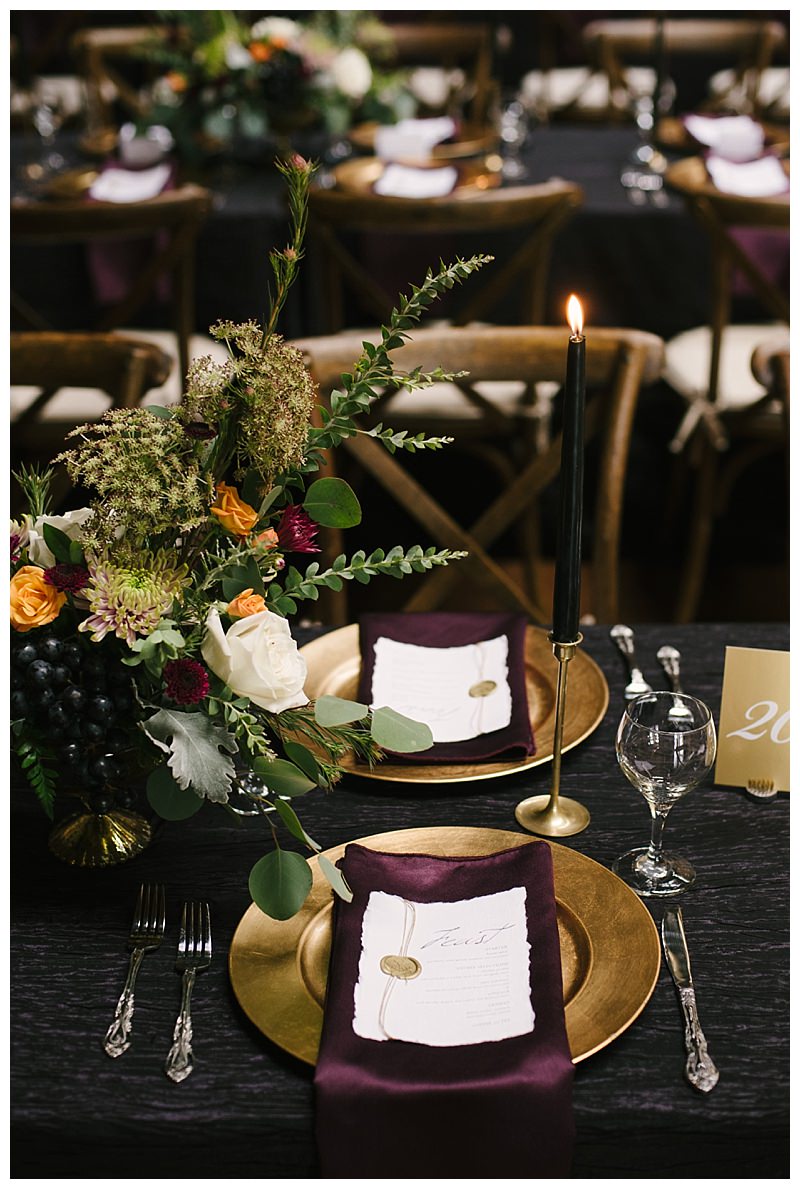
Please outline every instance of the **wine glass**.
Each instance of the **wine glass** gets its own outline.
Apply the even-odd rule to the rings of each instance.
[[[667,816],[675,803],[702,780],[710,771],[716,755],[716,733],[711,712],[703,702],[688,695],[664,691],[657,691],[640,696],[627,705],[617,732],[616,756],[625,776],[647,801],[652,817],[650,846],[637,848],[623,855],[613,863],[612,870],[641,896],[671,896],[682,892],[693,883],[696,873],[687,860],[663,852],[662,837]]]
[[[504,103],[499,114],[498,129],[502,147],[502,177],[508,180],[518,180],[527,176],[527,168],[519,155],[528,138],[530,118],[523,104],[516,97]]]

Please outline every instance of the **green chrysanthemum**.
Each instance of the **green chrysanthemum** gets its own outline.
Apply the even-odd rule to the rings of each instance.
[[[127,565],[110,561],[107,557],[89,562],[90,582],[85,592],[92,614],[80,624],[79,630],[91,633],[92,640],[98,642],[111,632],[132,647],[138,636],[147,636],[155,629],[160,619],[171,609],[174,598],[181,592],[187,573],[187,566],[173,567],[166,555],[143,553]]]

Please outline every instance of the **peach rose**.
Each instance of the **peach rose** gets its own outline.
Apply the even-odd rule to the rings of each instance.
[[[66,595],[44,581],[44,571],[37,566],[25,565],[12,577],[10,587],[10,615],[12,627],[21,632],[27,632],[33,628],[46,625],[55,619],[66,601]]]
[[[217,517],[224,528],[239,536],[244,536],[254,527],[258,519],[258,513],[240,498],[237,489],[222,482],[218,482],[216,492],[217,504],[213,505],[210,510]]]
[[[257,535],[254,539],[253,544],[267,550],[275,549],[279,543],[279,539],[278,534],[274,528],[267,528]]]
[[[234,617],[241,618],[251,615],[260,613],[267,609],[263,596],[259,594],[254,594],[253,588],[247,588],[228,604],[227,610],[228,614]]]

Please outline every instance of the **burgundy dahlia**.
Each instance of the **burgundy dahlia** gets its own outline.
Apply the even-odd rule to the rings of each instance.
[[[311,519],[302,507],[298,505],[289,504],[284,509],[277,527],[278,540],[282,552],[317,553],[321,551],[319,546],[313,541],[319,530],[319,525]]]
[[[198,704],[208,693],[210,688],[208,675],[202,665],[192,659],[176,659],[166,663],[163,672],[165,680],[165,692],[170,699],[180,705]]]
[[[84,566],[77,564],[60,563],[45,570],[44,575],[44,580],[61,592],[71,593],[75,594],[82,590],[88,585],[90,578],[89,572]]]

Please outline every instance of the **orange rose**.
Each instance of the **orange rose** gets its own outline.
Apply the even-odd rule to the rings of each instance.
[[[177,71],[169,71],[165,77],[168,84],[173,92],[177,94],[185,92],[188,88],[188,81],[184,74]]]
[[[217,484],[216,498],[218,503],[210,508],[211,512],[218,517],[223,527],[232,533],[241,536],[246,535],[254,526],[258,519],[258,513],[249,505],[240,499],[236,488],[221,482]]]
[[[259,546],[265,550],[271,550],[276,548],[279,543],[279,538],[275,529],[271,528],[267,528],[257,535],[254,539],[254,545]]]
[[[12,577],[10,587],[10,615],[12,627],[21,632],[27,632],[33,628],[46,625],[55,619],[66,601],[66,595],[44,581],[44,571],[37,566],[25,565]]]
[[[267,609],[262,595],[253,593],[253,588],[246,588],[235,599],[230,602],[227,608],[228,614],[234,617],[241,618],[260,613]]]
[[[254,42],[249,45],[249,52],[251,56],[255,61],[264,62],[268,61],[273,53],[273,48],[262,42]]]

